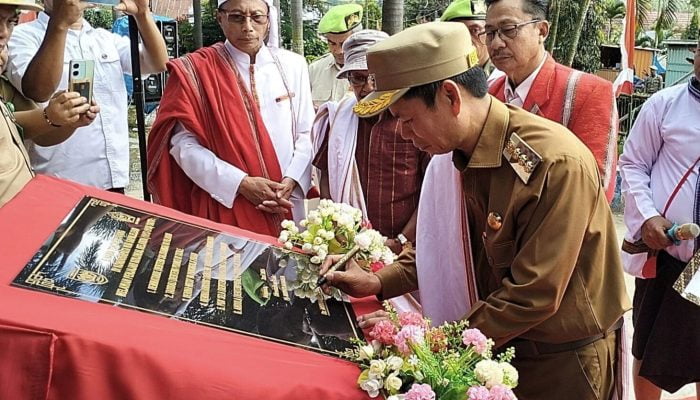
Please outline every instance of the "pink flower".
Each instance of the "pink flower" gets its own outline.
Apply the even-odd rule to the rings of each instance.
[[[477,329],[466,329],[462,335],[463,343],[468,346],[470,345],[474,346],[476,352],[480,355],[484,354],[488,347],[488,341],[485,335],[484,335]]]
[[[490,390],[490,400],[518,400],[514,394],[511,389],[505,386],[501,385],[493,385]]]
[[[403,327],[394,337],[394,343],[397,347],[400,352],[405,355],[411,353],[410,344],[419,344],[424,342],[424,332],[423,328],[416,326],[412,325],[408,325]]]
[[[399,319],[399,323],[402,327],[412,325],[425,328],[426,327],[426,323],[421,314],[414,312],[403,312],[398,315]]]
[[[474,386],[470,388],[467,393],[468,395],[468,400],[492,400],[489,390],[483,386]]]
[[[374,326],[370,332],[370,336],[385,345],[394,345],[394,336],[396,333],[396,326],[389,320],[381,320]]]
[[[426,384],[416,384],[414,383],[411,388],[406,394],[404,400],[435,400],[436,396],[430,385]]]

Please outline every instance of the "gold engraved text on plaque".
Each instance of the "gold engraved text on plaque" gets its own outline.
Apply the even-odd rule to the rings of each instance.
[[[165,233],[153,268],[147,289],[148,293],[156,293],[160,282],[163,269],[165,264],[172,239],[172,233]]]
[[[165,297],[169,298],[173,298],[176,289],[184,251],[184,249],[180,248],[176,248],[174,253],[170,271],[165,291]]]

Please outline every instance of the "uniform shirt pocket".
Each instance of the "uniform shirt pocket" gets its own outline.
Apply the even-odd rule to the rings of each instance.
[[[515,244],[514,240],[493,241],[484,235],[483,237],[485,251],[489,265],[493,268],[510,268],[513,262],[515,255]]]

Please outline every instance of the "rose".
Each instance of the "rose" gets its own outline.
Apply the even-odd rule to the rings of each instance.
[[[369,345],[363,345],[365,346],[361,346],[358,352],[359,358],[359,360],[370,360],[374,355],[374,350],[373,346]]]
[[[393,371],[399,371],[403,365],[403,359],[399,357],[395,356],[390,356],[390,357],[386,359],[386,363],[389,369]]]
[[[294,228],[295,226],[294,221],[288,220],[287,221],[286,219],[282,221],[281,226],[284,229],[290,230]]]
[[[368,393],[371,398],[375,398],[379,396],[379,392],[382,387],[382,382],[378,380],[374,379],[368,379],[360,384],[360,388]]]
[[[377,379],[381,379],[384,375],[384,373],[386,370],[387,365],[386,364],[383,360],[372,360],[371,362],[370,360],[369,377],[372,378]]]
[[[474,372],[477,379],[488,388],[496,385],[503,384],[504,373],[500,366],[498,362],[491,360],[482,360],[476,364]]]
[[[289,237],[289,232],[284,230],[280,233],[278,240],[279,242],[284,243],[288,241]]]
[[[321,264],[323,262],[323,258],[322,258],[318,256],[313,256],[312,258],[311,256],[310,262],[313,264]]]
[[[310,252],[312,249],[312,244],[308,243],[304,243],[302,246],[302,251],[306,252]]]
[[[291,242],[288,242],[284,243],[284,249],[289,250],[291,250],[293,248],[293,244]]]
[[[401,387],[403,383],[401,379],[398,376],[398,372],[397,372],[390,374],[386,379],[384,383],[384,388],[390,393],[396,393]]]

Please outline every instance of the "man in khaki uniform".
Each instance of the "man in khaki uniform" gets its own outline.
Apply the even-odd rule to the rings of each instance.
[[[42,109],[19,93],[3,76],[0,80],[0,172],[0,207],[13,198],[33,176],[28,156],[23,143],[24,139],[31,140],[40,145],[45,146],[56,144],[68,138],[77,127],[87,125],[93,121],[100,107],[87,105],[87,100],[75,92],[60,92],[53,96],[46,107]],[[0,48],[5,49],[14,27],[17,23],[19,10],[42,11],[42,7],[31,0],[0,0]]]
[[[445,10],[440,19],[445,22],[459,22],[464,24],[468,28],[472,44],[476,47],[479,60],[479,64],[489,77],[494,70],[494,66],[490,59],[487,46],[483,43],[481,34],[485,31],[485,14],[476,14],[474,4],[471,0],[454,0]]]
[[[318,32],[326,39],[330,53],[313,62],[309,66],[309,73],[313,103],[315,108],[329,101],[339,101],[352,90],[346,79],[338,79],[337,76],[344,64],[343,43],[354,33],[362,30],[361,20],[363,8],[357,4],[342,4],[330,8],[328,12],[319,20]]]
[[[478,299],[464,318],[494,340],[497,347],[512,346],[517,350],[514,364],[521,375],[515,393],[520,400],[611,399],[616,382],[618,335],[623,313],[630,307],[624,284],[614,224],[599,177],[596,161],[589,150],[566,128],[518,108],[505,105],[487,94],[486,76],[480,67],[464,26],[460,24],[437,22],[412,27],[370,48],[367,55],[369,71],[375,74],[376,92],[366,97],[355,110],[367,116],[387,108],[402,122],[402,137],[411,139],[417,147],[432,154],[453,153],[454,166],[461,171],[471,240],[470,244]],[[404,252],[398,262],[374,273],[365,272],[353,260],[344,271],[327,274],[329,283],[354,296],[377,294],[384,299],[417,289],[416,268],[412,253]],[[421,292],[421,296],[451,296],[443,292]],[[445,265],[432,273],[443,276],[451,266]],[[451,221],[434,221],[434,230]],[[324,267],[334,260],[331,256]]]

